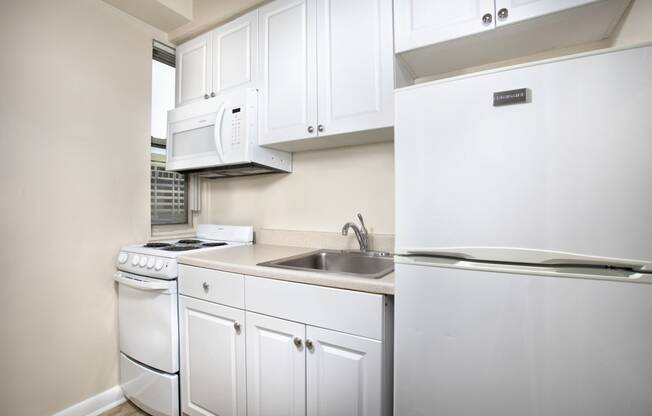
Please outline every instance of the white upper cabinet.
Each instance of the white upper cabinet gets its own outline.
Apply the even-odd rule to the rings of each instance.
[[[455,71],[517,58],[550,50],[584,44],[607,38],[612,32],[631,0],[394,0],[396,52],[400,54],[399,61],[406,66],[412,78],[439,76]]]
[[[597,0],[495,0],[496,18],[496,25],[499,26],[513,23],[541,16],[571,8],[595,2]]]
[[[259,33],[261,82],[260,99],[260,130],[259,143],[264,144],[301,138],[316,135],[317,108],[315,38],[316,34],[315,17],[315,0],[278,0],[259,9]]]
[[[305,325],[297,323],[248,312],[246,316],[247,346],[247,398],[248,416],[269,416],[273,415],[296,416],[305,415],[305,353],[304,349]]]
[[[377,141],[391,139],[391,134],[370,134],[366,136],[341,136],[345,133],[354,133],[393,126],[393,90],[394,84],[392,18],[392,0],[278,0],[261,8],[259,12],[259,21],[261,80],[261,121],[260,144],[288,151],[356,144],[360,140]],[[311,140],[321,137],[325,140]]]
[[[395,37],[396,53],[427,45],[465,36],[494,28],[494,0],[466,0],[444,1],[420,0],[394,0],[396,20]]]
[[[212,38],[212,92],[220,94],[230,89],[240,87],[256,88],[258,72],[258,10],[255,10],[211,32]]]
[[[393,126],[393,68],[392,5],[391,0],[317,0],[317,70],[318,92],[318,135],[323,136]]]
[[[183,414],[191,416],[246,416],[246,387],[244,317],[244,311],[184,296],[179,296],[180,325],[181,385],[181,405]]]
[[[210,93],[211,61],[210,34],[205,34],[189,41],[176,48],[176,107],[205,99]]]
[[[210,32],[193,39],[177,47],[176,53],[177,79],[176,107],[182,106],[197,101],[210,98],[235,88],[258,88],[258,10],[254,10]]]
[[[306,389],[307,393],[307,416],[378,416],[389,413],[389,409],[382,409],[382,342],[324,329],[308,326],[306,335],[307,349]]]

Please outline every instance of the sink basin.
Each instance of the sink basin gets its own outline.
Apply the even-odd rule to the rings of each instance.
[[[287,269],[342,274],[373,279],[378,279],[388,274],[394,270],[394,261],[391,253],[375,252],[366,252],[366,253],[346,251],[328,250],[323,249],[313,252],[285,258],[270,261],[258,264],[259,266],[263,266]]]

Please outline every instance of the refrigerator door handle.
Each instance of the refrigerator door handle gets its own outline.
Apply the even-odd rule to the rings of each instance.
[[[415,248],[397,249],[396,255],[442,257],[470,261],[490,261],[500,263],[505,263],[547,266],[553,267],[558,266],[574,266],[578,267],[587,266],[599,266],[612,267],[646,273],[652,273],[652,266],[647,262],[642,260],[613,258],[548,250],[541,250],[507,247],[468,247],[421,248]]]

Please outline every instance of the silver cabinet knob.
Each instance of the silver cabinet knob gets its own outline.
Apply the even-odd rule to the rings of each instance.
[[[207,292],[209,289],[209,284],[207,282],[203,282],[202,286],[205,292]]]
[[[235,331],[240,332],[241,328],[241,324],[240,323],[236,321],[236,323],[235,321],[233,325],[235,330]]]
[[[297,337],[294,337],[293,342],[296,347],[299,348],[302,346],[302,342],[301,338]]]
[[[324,126],[320,124],[319,124],[317,129],[318,129],[319,132],[323,132],[324,130]]]
[[[307,130],[309,133],[313,133],[314,131],[314,127],[312,126],[308,126]]]
[[[509,15],[508,9],[507,8],[503,8],[499,10],[497,14],[498,18],[498,19],[503,20],[507,19]]]
[[[487,13],[482,16],[482,21],[484,25],[488,25],[492,23],[493,19],[493,17],[491,13]]]
[[[208,99],[209,97],[208,93],[207,95],[206,93],[204,96],[204,99]]]
[[[307,339],[306,338],[305,345],[308,350],[312,350],[314,347],[313,342],[311,340]]]
[[[211,92],[210,96],[213,97],[215,97],[217,95],[213,92]]]

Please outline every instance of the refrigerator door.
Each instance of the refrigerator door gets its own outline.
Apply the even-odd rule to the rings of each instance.
[[[652,116],[652,46],[648,46],[546,62],[410,87],[396,92],[396,244],[398,253],[442,254],[478,259],[544,263],[587,262],[626,265],[642,270],[652,269]],[[527,88],[527,103],[493,107],[493,93]]]
[[[456,416],[555,416],[580,415],[603,416],[638,416],[650,414],[652,407],[652,294],[652,285],[635,283],[525,275],[403,264],[396,264],[395,330],[395,416],[435,415]]]

